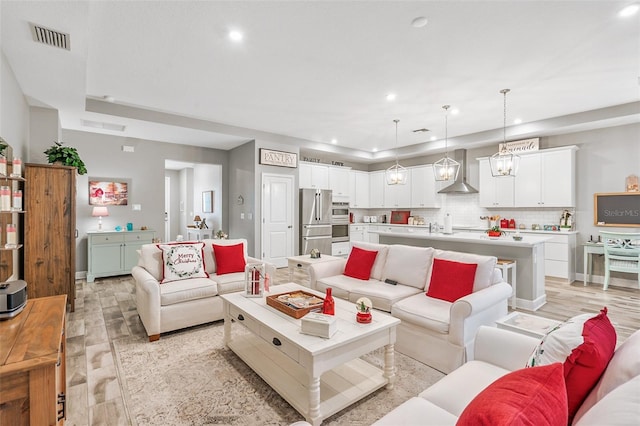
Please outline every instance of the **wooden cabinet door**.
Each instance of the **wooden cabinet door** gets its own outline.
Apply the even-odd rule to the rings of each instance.
[[[24,274],[29,298],[66,294],[72,310],[74,310],[75,290],[75,228],[76,168],[72,167],[38,164],[26,164],[24,176],[26,180],[24,193],[25,217],[24,240]]]

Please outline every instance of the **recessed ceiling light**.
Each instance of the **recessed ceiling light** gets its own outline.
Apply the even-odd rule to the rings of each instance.
[[[459,109],[455,108],[454,108],[451,110],[451,114],[455,115],[459,114]]]
[[[513,123],[516,124],[520,124],[522,123],[522,119],[518,118],[514,119]]]
[[[437,136],[433,135],[435,136],[431,136],[430,140],[433,141],[437,140]]]
[[[115,100],[115,98],[114,97],[109,95],[105,95],[104,97],[103,95],[103,99],[107,102],[111,102],[112,104]]]
[[[337,144],[337,139],[333,138],[332,140],[331,138],[331,143],[333,144]]]
[[[396,94],[394,93],[390,93],[386,95],[386,100],[388,101],[392,101],[396,99]]]
[[[242,41],[243,37],[243,33],[239,31],[235,30],[231,30],[228,35],[231,40],[237,42],[238,42]]]
[[[425,17],[416,17],[416,18],[412,20],[411,25],[416,28],[420,28],[426,26],[428,22],[428,19]]]
[[[634,3],[627,6],[622,9],[618,12],[619,17],[628,17],[633,15],[639,11],[640,9],[640,4],[636,3]]]
[[[379,150],[377,148],[373,148],[372,150],[373,152],[377,152]]]

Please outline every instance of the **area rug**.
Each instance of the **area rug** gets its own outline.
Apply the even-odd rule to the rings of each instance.
[[[131,337],[114,341],[118,373],[123,387],[122,391],[127,412],[132,425],[288,425],[304,418],[274,391],[235,354],[224,346],[222,321],[207,325],[164,335],[159,341],[150,343],[145,339]],[[396,384],[393,390],[381,389],[324,421],[322,425],[369,425],[400,404],[414,396],[441,378],[443,374],[408,357],[396,352]],[[383,349],[364,355],[367,362],[383,367]]]

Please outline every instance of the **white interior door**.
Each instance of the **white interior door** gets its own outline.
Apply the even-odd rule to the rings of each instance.
[[[262,178],[262,229],[261,233],[262,259],[272,263],[278,267],[287,267],[287,257],[294,256],[294,177],[290,175],[280,175],[263,173]]]

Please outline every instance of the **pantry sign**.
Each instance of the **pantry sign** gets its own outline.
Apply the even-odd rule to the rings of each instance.
[[[297,168],[297,154],[288,152],[278,151],[260,148],[260,152],[259,161],[260,164],[277,166],[284,167]]]

